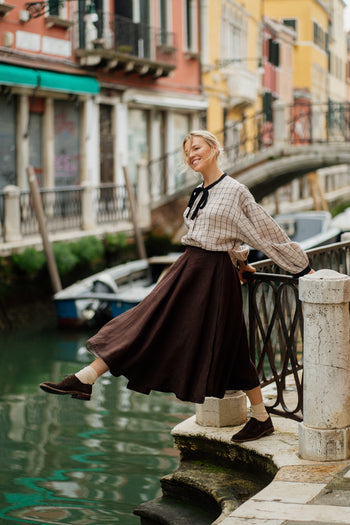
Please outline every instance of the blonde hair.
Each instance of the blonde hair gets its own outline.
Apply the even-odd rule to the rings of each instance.
[[[199,137],[203,139],[208,145],[212,151],[212,155],[215,155],[216,159],[217,159],[223,150],[218,140],[215,135],[210,132],[206,130],[193,130],[186,135],[183,141],[182,145],[182,149],[183,157],[185,164],[187,164],[187,157],[185,149],[185,146],[188,141],[191,145],[194,137]]]

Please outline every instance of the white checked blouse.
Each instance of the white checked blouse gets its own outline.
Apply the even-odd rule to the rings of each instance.
[[[239,261],[245,261],[250,253],[246,244],[261,251],[283,269],[295,275],[307,273],[310,269],[308,257],[298,244],[291,241],[287,235],[267,212],[257,203],[247,187],[225,174],[216,181],[205,188],[201,185],[195,188],[184,214],[184,219],[188,230],[182,239],[182,244],[196,246],[209,251],[227,251],[235,265]]]

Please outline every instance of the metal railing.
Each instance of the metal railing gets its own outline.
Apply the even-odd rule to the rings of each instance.
[[[83,220],[83,216],[82,201],[84,188],[80,186],[70,186],[51,189],[40,189],[41,198],[48,231],[52,233],[70,230],[78,230],[82,228]],[[95,188],[94,201],[94,209],[90,209],[90,213],[95,216],[97,224],[114,223],[117,221],[129,221],[131,216],[130,211],[128,195],[125,187],[110,183],[112,184],[101,184]],[[21,191],[19,200],[20,206],[21,234],[25,236],[33,235],[39,233],[39,228],[31,195],[29,191]],[[0,212],[1,210],[1,199],[0,201]]]
[[[97,21],[93,23],[95,33],[95,37],[92,42],[95,48],[103,48],[133,57],[162,63],[175,64],[176,60],[176,34],[149,25],[142,22],[135,22],[128,18],[99,10],[97,10]],[[90,46],[90,42],[87,41],[86,20],[85,13],[79,12],[75,15],[78,21],[77,28],[78,35],[77,38],[79,48],[83,49]]]
[[[79,186],[71,186],[69,187],[62,187],[58,189],[40,189],[41,199],[48,231],[53,232],[78,229],[82,226],[82,211],[81,196],[82,188]],[[37,234],[39,229],[31,194],[30,191],[21,191],[20,198],[21,233],[23,236]]]
[[[97,224],[101,224],[112,223],[118,221],[127,221],[131,220],[131,213],[127,191],[125,186],[117,186],[112,183],[107,183],[99,185],[96,189],[97,217]]]
[[[245,315],[248,327],[251,356],[256,365],[262,387],[269,386],[267,407],[269,412],[300,421],[302,420],[302,405],[303,399],[302,384],[303,340],[303,320],[302,305],[298,297],[298,280],[290,276],[280,274],[281,270],[270,260],[254,263],[257,273],[248,276],[247,293],[247,300],[245,304]],[[350,242],[344,242],[330,245],[308,251],[310,265],[316,270],[324,268],[332,269],[340,273],[349,275],[350,251]]]
[[[343,144],[350,142],[350,102],[339,103],[311,104],[296,102],[293,104],[284,106],[284,117],[285,143],[296,147],[316,143]],[[230,170],[239,161],[248,157],[252,157],[257,153],[271,148],[275,144],[274,115],[274,109],[268,114],[260,111],[248,117],[244,115],[241,120],[228,125],[215,133],[223,147],[224,153],[221,161],[223,169]],[[152,200],[156,201],[160,198],[175,193],[191,183],[191,178],[186,174],[186,170],[183,165],[181,147],[158,158],[150,160],[148,168],[150,175],[151,187],[156,187],[157,191],[151,193]],[[174,178],[178,181],[175,185],[171,182]]]
[[[289,120],[288,124],[289,132],[289,140],[290,144],[297,145],[320,143],[345,143],[350,142],[350,102],[339,103],[331,101],[327,103],[312,104],[305,102],[299,102],[287,107],[289,114]]]

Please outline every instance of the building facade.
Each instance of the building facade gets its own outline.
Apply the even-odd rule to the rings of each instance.
[[[261,107],[261,84],[262,80],[261,65],[262,21],[260,0],[237,1],[227,0],[203,0],[201,4],[201,54],[203,91],[208,100],[207,121],[207,128],[215,133],[235,122],[241,120],[243,114],[249,114]]]
[[[137,163],[164,155],[177,149],[184,135],[189,129],[198,125],[207,105],[201,91],[199,49],[199,0],[144,0],[122,1],[96,0],[94,4],[88,0],[58,2],[52,1],[29,4],[23,1],[16,1],[0,4],[0,148],[3,160],[0,170],[0,189],[9,184],[27,188],[26,167],[32,165],[42,186],[49,187],[84,184],[123,183],[123,167],[127,165],[131,181],[136,183]],[[158,183],[176,184],[176,172],[172,180]]]
[[[331,0],[327,1],[315,0],[264,0],[264,14],[291,28],[295,32],[294,51],[294,72],[293,76],[294,98],[308,99],[314,103],[327,103],[333,100],[344,101],[346,97],[345,66],[346,62],[346,40],[343,27],[344,23],[344,0]]]

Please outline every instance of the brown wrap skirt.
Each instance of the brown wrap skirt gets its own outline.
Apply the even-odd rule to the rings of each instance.
[[[152,390],[174,393],[179,399],[202,404],[206,396],[223,397],[226,390],[250,390],[260,384],[255,367],[250,358],[245,324],[243,315],[241,285],[238,275],[227,252],[208,251],[195,247],[187,247],[185,251],[170,268],[163,278],[146,298],[135,307],[108,322],[100,331],[87,342],[87,348],[105,361],[114,376],[124,375],[128,380],[128,388],[147,394]]]

